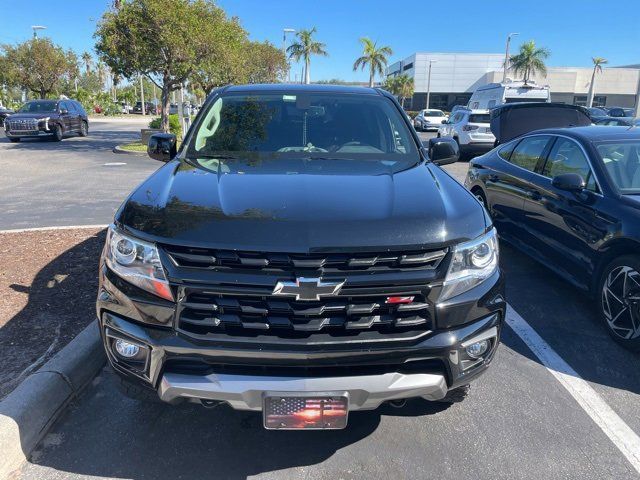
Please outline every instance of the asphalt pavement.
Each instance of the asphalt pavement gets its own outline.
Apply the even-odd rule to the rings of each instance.
[[[385,406],[373,412],[353,412],[346,430],[327,432],[271,432],[263,430],[259,414],[234,411],[225,406],[209,409],[194,405],[145,405],[121,396],[107,367],[53,427],[16,479],[155,479],[250,478],[272,479],[428,478],[449,479],[640,479],[635,454],[640,460],[640,451],[624,451],[625,446],[633,448],[640,428],[637,412],[640,406],[640,356],[625,351],[609,338],[590,300],[544,268],[508,246],[501,243],[501,264],[507,278],[507,299],[514,310],[541,337],[536,346],[526,342],[509,327],[504,328],[501,345],[491,368],[472,388],[468,399],[449,408],[417,399],[400,408]],[[93,186],[93,195],[109,206],[93,213],[90,223],[103,223],[130,188],[156,167],[155,162],[134,156],[117,179],[105,174]],[[20,185],[28,184],[27,210],[16,202],[14,220],[29,212],[46,212],[46,200],[56,196],[48,182],[38,189],[26,175]],[[69,149],[65,160],[80,172],[102,171],[99,158],[110,155],[104,145],[120,134],[116,133],[102,144],[102,154],[87,155],[88,148]],[[81,182],[68,186],[67,200],[59,199],[58,208],[64,213],[75,208],[73,187],[87,191]],[[551,352],[571,368],[558,369],[558,361],[550,366],[541,361],[540,351]],[[460,181],[466,171],[466,161],[445,168]],[[35,227],[48,218],[39,213],[29,220]],[[2,177],[0,197],[6,203],[5,192],[12,192]],[[0,165],[4,165],[6,144],[0,144]],[[58,171],[66,171],[62,155],[56,161]],[[14,225],[3,213],[0,222]],[[110,123],[103,132],[117,132]],[[584,401],[577,401],[575,384]],[[610,425],[625,426],[612,432]]]
[[[0,132],[0,230],[50,226],[109,224],[116,210],[132,189],[162,164],[147,157],[118,154],[111,152],[114,146],[140,139],[139,129],[147,127],[150,118],[131,115],[131,118],[89,118],[89,137],[69,137],[60,142],[52,142],[45,139],[29,139],[13,144]]]

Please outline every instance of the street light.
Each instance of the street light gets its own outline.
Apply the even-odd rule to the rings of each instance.
[[[287,33],[296,33],[296,30],[291,28],[284,28],[283,31],[283,42],[282,49],[283,53],[284,54],[286,59],[286,41]],[[290,76],[290,65],[288,59],[287,62],[287,79],[289,83],[291,81]]]
[[[427,89],[426,106],[427,110],[429,108],[430,98],[430,89],[432,64],[437,62],[437,60],[431,60],[430,58],[429,62],[428,79]]]
[[[509,50],[511,38],[514,36],[518,36],[520,34],[518,33],[509,33],[507,38],[505,56],[503,78],[502,82],[504,83],[506,81],[507,71],[509,67]]]
[[[47,28],[46,26],[38,25],[32,25],[31,27],[33,30],[33,38],[36,39],[38,38],[37,34],[37,30],[43,30]]]

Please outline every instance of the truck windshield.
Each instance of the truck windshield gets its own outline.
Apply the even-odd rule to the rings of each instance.
[[[622,194],[636,194],[640,193],[640,141],[633,141],[631,142],[609,143],[609,142],[596,145],[597,150],[611,178]]]
[[[44,112],[51,113],[56,112],[57,102],[53,101],[32,101],[25,104],[20,108],[19,113],[37,113]]]
[[[398,110],[390,100],[380,95],[293,92],[289,94],[262,94],[230,93],[219,97],[209,105],[200,122],[194,126],[194,133],[186,150],[186,158],[237,157],[382,160],[402,162],[419,162],[419,154],[413,138]]]

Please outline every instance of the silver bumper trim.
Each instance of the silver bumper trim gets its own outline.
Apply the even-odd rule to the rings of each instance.
[[[162,377],[158,393],[162,401],[173,402],[182,399],[196,401],[204,399],[228,402],[235,409],[261,411],[264,392],[274,392],[311,393],[344,391],[349,393],[349,411],[376,409],[382,403],[389,400],[422,397],[428,400],[440,400],[447,394],[447,384],[443,375],[422,373],[416,374],[404,374],[395,372],[380,375],[341,377],[317,378],[301,378],[213,374],[201,376],[167,373]]]

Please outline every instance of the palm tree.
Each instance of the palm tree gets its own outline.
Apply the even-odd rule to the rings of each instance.
[[[396,96],[400,99],[401,105],[404,109],[404,100],[413,96],[414,90],[414,83],[413,78],[405,74],[394,77],[388,77],[385,81],[383,87],[392,94]]]
[[[592,61],[594,65],[589,90],[587,107],[593,107],[593,102],[595,91],[595,81],[596,73],[602,73],[602,65],[608,63],[608,60],[602,57],[592,57]]]
[[[92,61],[92,57],[89,52],[84,51],[81,56],[81,57],[86,69],[86,73],[89,73],[91,69]]]
[[[356,59],[353,66],[353,70],[355,71],[359,68],[364,69],[366,65],[369,65],[369,87],[374,87],[374,78],[376,74],[382,75],[384,69],[387,65],[387,57],[393,54],[392,50],[389,46],[377,47],[377,43],[366,37],[359,39],[364,48],[363,55]]]
[[[550,51],[546,48],[536,46],[534,41],[531,40],[521,45],[519,53],[510,57],[510,69],[513,69],[516,74],[520,73],[523,74],[523,79],[526,85],[532,74],[533,75],[537,73],[546,74],[547,70],[544,62],[550,55]]]
[[[310,84],[310,59],[312,55],[329,56],[325,49],[326,45],[323,43],[315,41],[313,38],[314,33],[316,33],[316,28],[314,27],[309,30],[301,30],[295,35],[298,37],[298,41],[294,43],[287,48],[290,58],[293,58],[296,62],[304,58],[305,65],[304,72],[305,84]]]

